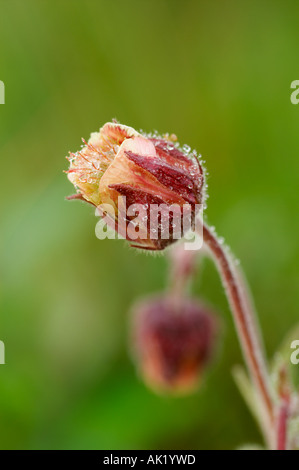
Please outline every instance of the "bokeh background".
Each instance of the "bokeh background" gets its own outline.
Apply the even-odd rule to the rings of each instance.
[[[210,302],[220,314],[223,325],[218,357],[196,394],[184,398],[158,397],[147,389],[137,375],[128,350],[128,311],[135,298],[164,289],[167,263],[164,257],[153,257],[135,253],[121,241],[97,240],[94,232],[96,221],[92,208],[80,203],[64,201],[73,190],[62,171],[67,168],[66,153],[77,149],[81,140],[113,117],[136,128],[176,133],[181,141],[197,149],[205,158],[210,175],[207,217],[231,246],[247,274],[261,319],[268,355],[272,355],[291,326],[298,321],[298,179],[299,107],[290,103],[290,83],[299,78],[298,57],[299,35],[298,23],[299,5],[292,1],[214,1],[138,0],[116,1],[76,0],[0,0],[0,78],[6,85],[6,104],[0,106],[1,197],[0,274],[0,338],[6,345],[6,365],[0,365],[0,448],[8,449],[232,449],[246,442],[261,442],[261,437],[232,379],[231,368],[242,360],[228,306],[217,274],[211,262],[206,261],[192,292]]]

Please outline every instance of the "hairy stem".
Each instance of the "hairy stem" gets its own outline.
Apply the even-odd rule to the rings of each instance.
[[[183,244],[176,244],[169,252],[170,267],[169,278],[169,284],[168,289],[170,294],[175,297],[181,297],[185,295],[188,288],[190,282],[195,275],[196,271],[197,259],[193,254],[191,250],[186,252],[184,249]]]
[[[213,256],[223,282],[234,319],[245,360],[262,405],[262,411],[267,424],[268,434],[265,438],[272,447],[274,438],[272,437],[274,418],[273,402],[270,390],[269,381],[264,354],[264,350],[258,328],[254,311],[251,305],[249,293],[248,295],[246,285],[242,280],[242,278],[238,271],[236,265],[232,257],[220,243],[215,235],[207,225],[203,224],[202,228],[203,232],[203,240],[205,245]]]
[[[280,406],[278,411],[277,422],[277,441],[276,445],[277,445],[276,449],[279,450],[287,450],[287,432],[288,410],[288,403],[285,401],[283,401]]]

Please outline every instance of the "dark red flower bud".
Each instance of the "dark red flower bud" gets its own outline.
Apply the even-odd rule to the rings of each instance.
[[[175,136],[164,135],[163,139],[140,133],[129,127],[114,123],[106,123],[98,133],[93,133],[90,139],[81,150],[71,155],[68,177],[77,189],[78,193],[77,197],[93,204],[113,222],[115,230],[124,236],[120,227],[123,221],[126,229],[125,236],[134,246],[150,250],[161,250],[178,238],[183,236],[188,224],[193,226],[198,206],[203,203],[203,171],[198,159],[188,148],[181,149],[175,141]],[[129,208],[135,204],[141,205],[144,209],[145,216],[141,219],[134,214],[130,213]],[[157,217],[156,229],[151,223],[152,214],[150,208],[156,205],[160,207]],[[190,222],[184,224],[184,217],[190,218]],[[187,206],[189,210],[184,212]]]
[[[133,311],[134,319],[133,339],[135,350],[135,355],[138,367],[146,383],[156,391],[187,392],[195,388],[213,352],[215,339],[215,317],[198,301],[186,298],[174,299],[166,295],[146,300],[136,305]]]

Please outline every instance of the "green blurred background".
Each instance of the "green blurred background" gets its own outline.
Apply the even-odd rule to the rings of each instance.
[[[0,106],[1,195],[0,276],[0,338],[6,345],[6,365],[0,365],[0,448],[5,449],[230,449],[247,442],[261,442],[261,437],[232,379],[231,368],[242,359],[226,300],[217,274],[211,262],[206,262],[193,292],[212,303],[222,316],[223,331],[217,360],[197,394],[184,398],[159,397],[150,392],[138,378],[128,352],[128,311],[135,298],[161,290],[165,283],[167,264],[164,258],[135,253],[121,241],[97,241],[94,231],[97,220],[91,207],[63,199],[74,191],[62,171],[67,168],[66,153],[77,150],[82,140],[113,117],[126,124],[149,131],[174,132],[182,143],[187,143],[203,154],[210,174],[208,218],[242,261],[255,297],[270,358],[290,327],[298,321],[298,151],[299,107],[290,103],[290,83],[299,78],[298,56],[299,38],[298,20],[299,3],[291,1],[186,1],[0,0],[0,78],[6,85],[6,104]]]

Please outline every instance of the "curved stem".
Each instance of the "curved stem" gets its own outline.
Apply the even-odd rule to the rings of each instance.
[[[269,431],[269,436],[265,437],[273,443],[273,432],[274,414],[272,396],[271,396],[268,376],[262,343],[252,306],[251,307],[250,297],[247,293],[246,285],[242,282],[242,278],[239,274],[234,261],[231,256],[220,243],[215,235],[204,223],[202,227],[203,233],[202,233],[204,243],[211,253],[217,266],[226,291],[227,297],[231,308],[240,342],[247,365],[254,384],[262,403],[265,417]]]

